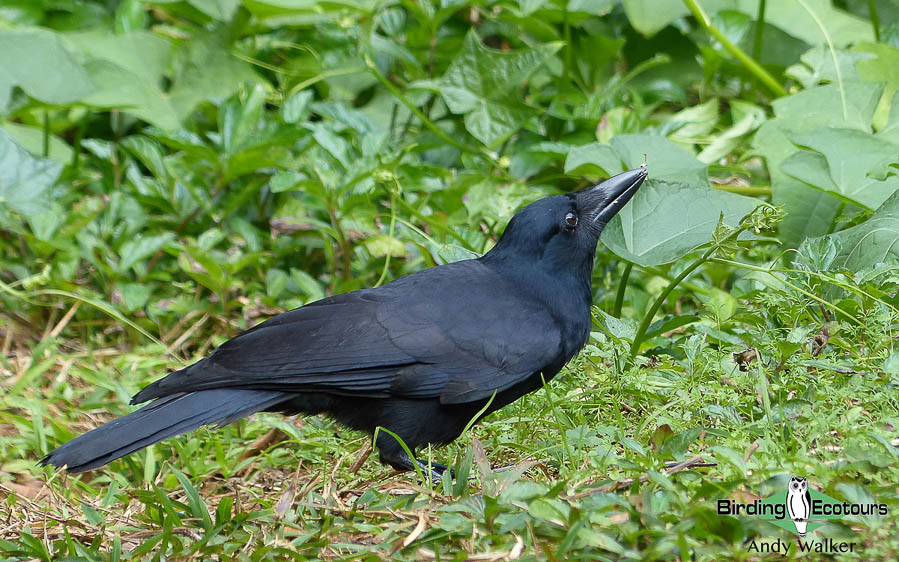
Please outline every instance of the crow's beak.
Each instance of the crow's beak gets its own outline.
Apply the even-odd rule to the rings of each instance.
[[[620,211],[636,192],[649,173],[645,167],[640,167],[614,176],[592,188],[582,191],[578,193],[578,200],[580,208],[588,213],[592,221],[600,225],[605,225]]]

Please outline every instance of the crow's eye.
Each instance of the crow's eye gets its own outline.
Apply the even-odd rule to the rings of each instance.
[[[565,223],[570,227],[575,227],[578,222],[578,218],[575,212],[569,211],[565,217]]]

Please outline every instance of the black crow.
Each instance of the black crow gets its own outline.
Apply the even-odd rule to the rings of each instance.
[[[399,436],[412,452],[430,444],[445,444],[453,441],[482,409],[481,417],[508,404],[552,379],[587,342],[591,324],[591,276],[598,239],[603,226],[630,200],[648,174],[644,167],[619,174],[592,188],[575,193],[546,197],[526,206],[511,219],[498,243],[481,258],[445,264],[405,276],[381,287],[332,296],[276,316],[227,341],[207,357],[154,382],[135,395],[131,404],[153,401],[141,409],[84,434],[49,453],[41,462],[77,472],[92,469],[159,441],[206,424],[222,426],[259,411],[328,415],[344,425],[373,435],[380,426]],[[388,432],[379,431],[376,444],[382,463],[407,471],[428,464],[409,456]],[[436,476],[447,467],[430,464]]]

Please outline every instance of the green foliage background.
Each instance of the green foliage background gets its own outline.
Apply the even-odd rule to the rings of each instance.
[[[814,486],[838,500],[886,502],[894,515],[826,522],[814,535],[858,542],[864,559],[896,557],[899,355],[893,352],[899,248],[899,14],[897,0],[334,0],[5,0],[0,7],[0,423],[0,553],[12,559],[228,558],[401,557],[405,558],[750,558],[744,543],[791,537],[762,521],[714,514],[719,497],[747,501],[781,491],[790,474],[808,475]],[[587,349],[556,383],[502,411],[443,451],[427,451],[474,479],[420,486],[363,458],[367,440],[320,419],[287,420],[271,416],[175,439],[85,476],[64,477],[34,462],[57,445],[119,413],[140,386],[279,311],[489,250],[516,208],[545,195],[577,190],[647,159],[651,180],[606,230],[594,273],[596,330]]]

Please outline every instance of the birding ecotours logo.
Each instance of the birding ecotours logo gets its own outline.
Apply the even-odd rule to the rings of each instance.
[[[716,513],[720,516],[752,516],[769,522],[799,536],[796,552],[837,553],[855,552],[858,543],[833,540],[827,537],[804,540],[809,533],[824,525],[827,520],[838,520],[853,516],[886,516],[889,512],[888,505],[874,502],[858,503],[839,501],[811,487],[806,477],[791,475],[784,491],[762,499],[757,499],[750,503],[739,502],[732,499],[718,499]],[[779,538],[772,542],[753,538],[746,542],[747,550],[761,554],[768,553],[787,554],[794,545]]]

